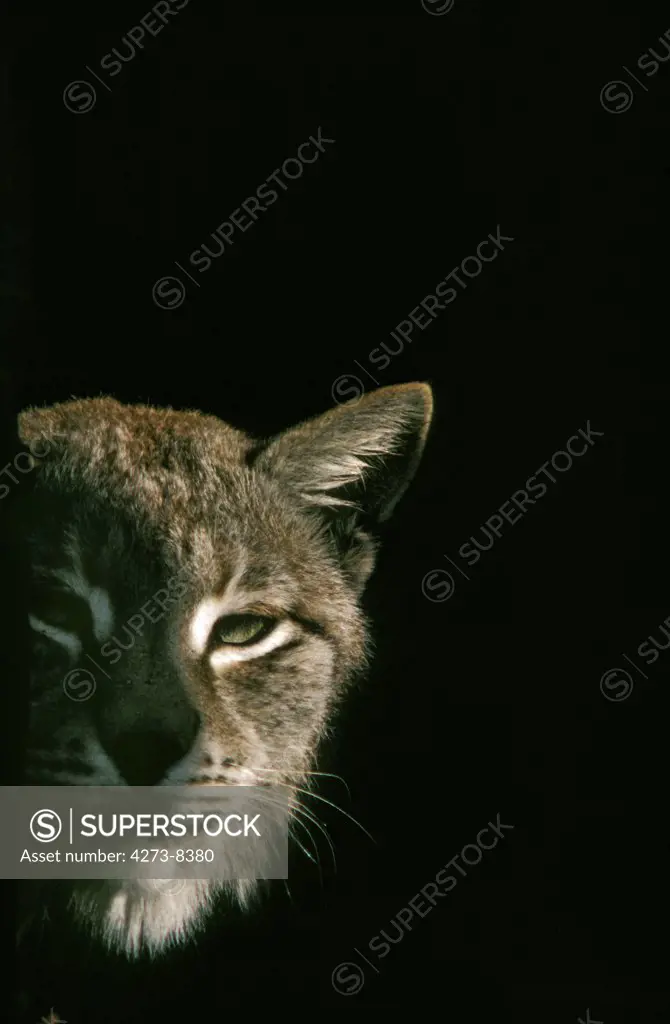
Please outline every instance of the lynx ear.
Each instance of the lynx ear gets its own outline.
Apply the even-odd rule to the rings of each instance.
[[[382,388],[341,405],[314,419],[290,429],[274,438],[257,456],[255,465],[278,476],[308,504],[339,512],[353,526],[361,514],[372,521],[386,521],[411,480],[420,460],[431,420],[433,404],[431,387],[424,383],[411,383]]]

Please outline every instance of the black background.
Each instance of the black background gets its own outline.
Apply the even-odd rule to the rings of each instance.
[[[14,21],[5,58],[8,86],[4,385],[8,462],[17,408],[93,394],[209,412],[261,436],[330,408],[341,375],[354,375],[364,389],[411,380],[428,380],[436,394],[433,429],[419,474],[382,538],[383,550],[365,602],[375,624],[376,657],[366,682],[349,702],[321,767],[345,777],[351,791],[329,778],[319,791],[363,824],[376,844],[343,814],[319,805],[335,846],[337,872],[321,835],[321,871],[296,859],[289,900],[281,884],[253,919],[222,913],[192,948],[153,965],[107,960],[59,921],[18,965],[34,1021],[54,1007],[67,1022],[219,1020],[227,1014],[400,1007],[460,1020],[516,1019],[630,1021],[667,1021],[667,719],[670,651],[648,668],[635,650],[670,614],[666,393],[669,62],[646,78],[636,62],[670,26],[661,13],[631,14],[630,4],[592,4],[587,11],[513,3],[484,6],[459,0],[445,15],[428,15],[419,1],[328,10],[230,5],[211,11],[193,0],[111,80],[98,64],[149,9],[22,11]],[[152,287],[195,249],[318,129],[336,142],[201,276],[177,309],[161,309],[152,299]],[[462,578],[446,561],[488,518],[586,423],[603,434]],[[497,227],[513,240],[384,370],[373,371],[367,354]],[[391,920],[497,814],[514,829],[380,961],[367,945]],[[89,80],[98,91],[94,108],[76,115],[65,107],[62,90],[75,79]],[[635,686],[626,700],[607,700],[598,686],[603,673],[616,666],[630,670]],[[451,571],[456,589],[446,601],[427,600],[421,582],[434,569]],[[614,114],[598,98],[607,82],[632,83],[631,108]],[[361,991],[337,993],[331,975],[346,960],[364,969]],[[16,647],[3,646],[6,678],[18,680]],[[8,636],[16,638],[20,600],[11,601]],[[21,686],[4,691],[19,715]]]

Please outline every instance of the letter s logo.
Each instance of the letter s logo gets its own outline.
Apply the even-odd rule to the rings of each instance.
[[[50,842],[58,838],[62,830],[62,822],[58,814],[52,810],[48,809],[42,809],[33,815],[30,822],[30,832],[35,839],[41,842]]]

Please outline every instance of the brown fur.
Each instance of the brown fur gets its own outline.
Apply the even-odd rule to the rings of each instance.
[[[88,763],[81,743],[92,743],[124,771],[131,763],[138,784],[150,784],[189,750],[196,750],[187,781],[241,782],[240,770],[251,771],[256,781],[282,781],[292,787],[304,785],[319,742],[350,680],[366,663],[366,628],[358,599],[374,565],[375,544],[368,527],[387,517],[409,482],[420,459],[433,407],[429,386],[414,384],[381,389],[267,441],[257,441],[213,417],[199,413],[123,405],[112,398],[86,399],[21,413],[20,434],[25,445],[49,444],[37,469],[25,519],[36,589],[47,584],[54,569],[70,567],[78,558],[85,579],[109,593],[114,612],[113,636],[159,592],[165,612],[157,623],[146,622],[116,662],[105,660],[88,620],[80,622],[81,651],[76,662],[58,643],[37,633],[27,782],[119,785],[99,764]],[[253,610],[295,623],[297,642],[214,673],[206,656],[196,657],[189,646],[188,629],[191,613],[204,598],[223,594],[232,580],[241,591],[255,595]],[[62,677],[77,664],[91,669],[88,653],[104,670],[89,701],[67,700]],[[104,908],[88,906],[88,914],[104,916]],[[124,646],[133,635],[125,629]]]

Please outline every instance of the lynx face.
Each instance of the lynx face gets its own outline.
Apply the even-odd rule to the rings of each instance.
[[[123,405],[106,397],[22,412],[19,430],[24,444],[49,440],[49,451],[37,468],[25,518],[33,574],[30,619],[34,644],[27,784],[100,785],[272,784],[285,786],[294,815],[301,814],[297,788],[307,786],[317,746],[348,683],[366,663],[366,632],[358,601],[374,562],[374,543],[366,529],[388,516],[418,465],[429,424],[433,399],[428,385],[414,384],[382,389],[262,443],[201,413]],[[70,905],[75,916],[108,946],[132,956],[144,948],[152,954],[188,936],[203,919],[218,886],[244,904],[251,895],[250,883],[188,882],[179,895],[162,894],[150,881],[115,881],[72,884]]]

